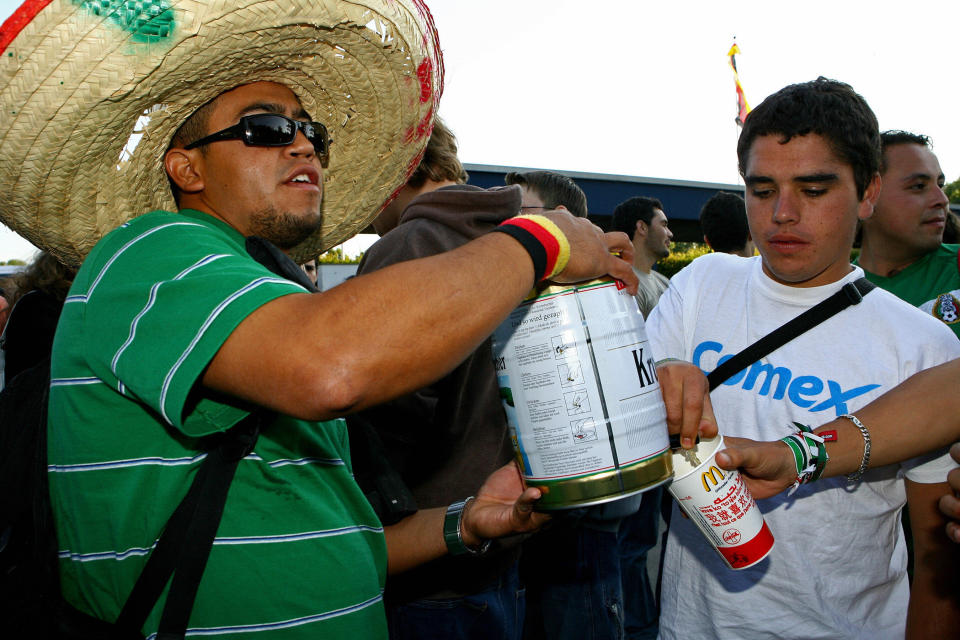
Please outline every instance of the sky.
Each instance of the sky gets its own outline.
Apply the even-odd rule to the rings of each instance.
[[[787,84],[810,80],[822,75],[850,83],[871,104],[882,129],[905,129],[930,135],[948,183],[960,177],[960,142],[955,75],[960,5],[956,0],[934,0],[913,5],[905,2],[842,0],[784,3],[767,0],[643,2],[631,0],[483,0],[427,0],[438,30],[447,75],[439,112],[459,139],[461,160],[468,163],[737,184],[734,82],[726,55],[735,38],[742,53],[737,59],[741,82],[751,107]],[[34,247],[5,228],[0,233],[0,260],[31,257]],[[10,15],[20,2],[0,0],[0,21]],[[371,238],[346,245],[348,255],[363,249]]]

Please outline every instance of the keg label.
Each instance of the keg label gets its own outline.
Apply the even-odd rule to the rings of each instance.
[[[512,437],[529,481],[546,481],[572,478],[629,466],[665,452],[669,446],[665,413],[650,346],[634,298],[610,282],[555,291],[531,300],[515,310],[494,334],[494,360]]]

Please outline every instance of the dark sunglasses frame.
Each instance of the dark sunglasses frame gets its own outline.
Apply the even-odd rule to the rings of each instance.
[[[188,150],[217,141],[240,139],[248,146],[288,146],[294,142],[297,132],[301,130],[313,146],[316,154],[321,161],[322,166],[326,167],[329,157],[329,148],[332,141],[325,126],[318,122],[306,122],[292,119],[284,115],[271,113],[261,113],[241,117],[237,124],[192,142],[184,147]]]

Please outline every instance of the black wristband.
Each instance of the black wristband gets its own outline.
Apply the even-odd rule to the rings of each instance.
[[[535,282],[539,282],[546,277],[547,253],[541,241],[531,232],[519,226],[508,224],[495,227],[493,231],[506,233],[518,241],[528,253],[533,261]]]

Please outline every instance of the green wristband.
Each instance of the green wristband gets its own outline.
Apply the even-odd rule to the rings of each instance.
[[[797,470],[798,477],[806,467],[806,457],[801,449],[799,444],[790,435],[781,439],[781,441],[787,444],[790,448],[794,456]]]

